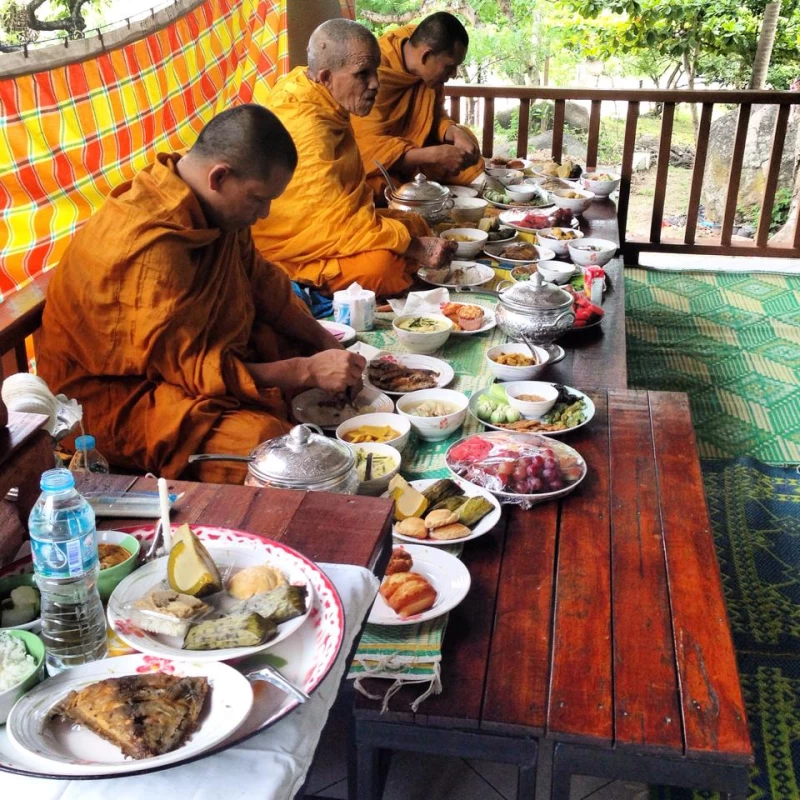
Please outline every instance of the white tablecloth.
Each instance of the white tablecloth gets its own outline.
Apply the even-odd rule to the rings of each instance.
[[[331,671],[307,703],[266,731],[233,748],[211,757],[151,774],[124,778],[82,781],[35,779],[0,772],[0,798],[12,800],[141,800],[146,797],[152,800],[233,800],[237,798],[276,800],[292,797],[303,785],[321,733],[338,692],[345,668],[345,661],[377,592],[378,581],[369,571],[359,567],[320,563],[321,568],[329,575],[341,597],[346,617],[345,637],[341,651]]]

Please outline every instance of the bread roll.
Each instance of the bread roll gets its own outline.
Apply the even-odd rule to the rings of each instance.
[[[381,587],[380,592],[387,604],[400,616],[404,618],[420,613],[432,607],[436,600],[438,594],[425,577],[417,573],[409,572],[400,572],[387,577]]]
[[[458,539],[468,536],[473,532],[468,527],[460,523],[456,522],[448,525],[435,528],[429,532],[430,538],[438,540]]]
[[[406,551],[402,549],[395,549],[393,552],[386,569],[387,576],[403,572],[409,572],[413,564],[412,556]]]
[[[420,539],[424,539],[428,537],[428,531],[426,527],[426,523],[419,517],[409,517],[397,523],[396,528],[397,533],[414,538]]]
[[[458,517],[454,512],[447,509],[439,509],[430,512],[425,518],[424,522],[425,526],[429,531],[436,528],[454,523],[458,521]]]
[[[235,573],[228,583],[228,592],[235,598],[239,600],[247,600],[255,595],[271,591],[280,586],[287,584],[287,579],[281,571],[266,564],[263,565],[245,568]]]

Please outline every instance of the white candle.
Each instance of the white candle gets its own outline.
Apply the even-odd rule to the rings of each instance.
[[[168,487],[166,479],[159,477],[158,484],[162,529],[162,537],[164,548],[167,554],[170,552],[172,544],[170,516],[170,507]]]

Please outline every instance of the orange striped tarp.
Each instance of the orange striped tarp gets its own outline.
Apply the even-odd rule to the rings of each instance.
[[[287,70],[286,0],[209,0],[164,28],[140,40],[86,61],[0,82],[0,296],[5,294],[56,264],[75,230],[99,207],[111,188],[129,179],[151,161],[157,151],[179,150],[192,144],[203,125],[218,112],[238,102],[264,102],[274,81]]]

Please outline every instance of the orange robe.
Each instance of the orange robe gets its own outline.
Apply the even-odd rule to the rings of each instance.
[[[416,25],[409,25],[389,31],[379,39],[381,62],[379,69],[380,86],[375,104],[367,117],[354,117],[352,122],[367,174],[367,181],[377,196],[383,197],[386,184],[374,161],[379,160],[401,184],[408,179],[394,173],[392,166],[410,149],[443,143],[444,134],[454,122],[444,111],[444,90],[427,88],[422,79],[408,72],[404,66],[402,47],[415,30]],[[466,169],[457,175],[446,176],[434,168],[426,168],[425,173],[429,179],[442,181],[448,184],[467,185],[483,174],[483,159]],[[465,126],[458,126],[466,133],[478,144],[476,137]]]
[[[327,88],[310,80],[301,66],[277,82],[266,104],[278,117],[291,134],[298,151],[298,166],[285,192],[272,203],[269,216],[251,228],[255,244],[263,256],[282,268],[293,280],[319,288],[328,293],[345,288],[355,281],[382,296],[396,294],[408,288],[419,264],[404,257],[412,236],[430,235],[427,226],[420,216],[395,212],[376,212],[372,191],[365,181],[364,169],[351,127],[350,116],[333,98]]]
[[[99,449],[113,465],[175,478],[186,471],[188,455],[198,452],[228,452],[247,454],[260,442],[289,430],[287,409],[278,389],[258,390],[244,364],[247,360],[269,362],[300,354],[279,336],[283,315],[298,304],[286,275],[257,255],[249,231],[225,232],[209,227],[194,193],[175,171],[178,154],[159,154],[155,163],[112,192],[103,207],[75,234],[49,286],[37,354],[40,374],[54,392],[63,392],[83,405],[85,430],[96,437]],[[191,477],[219,482],[242,482],[247,470],[241,464],[210,462],[192,468]]]

